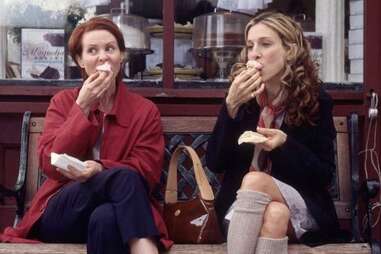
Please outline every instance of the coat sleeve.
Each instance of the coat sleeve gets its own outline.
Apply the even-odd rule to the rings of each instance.
[[[213,131],[208,141],[206,156],[206,162],[209,169],[215,172],[220,173],[232,168],[233,158],[233,153],[239,148],[237,143],[239,132],[237,131],[239,128],[239,124],[238,115],[236,119],[232,119],[228,114],[225,102],[221,109],[219,114]]]
[[[160,114],[156,106],[153,105],[146,116],[143,126],[139,133],[133,148],[127,157],[119,161],[115,161],[106,159],[102,159],[101,162],[106,168],[121,167],[126,167],[130,169],[135,170],[141,175],[142,175],[147,182],[151,191],[159,183],[162,170],[164,151],[164,140],[160,117]]]
[[[301,186],[319,185],[326,186],[331,182],[335,168],[333,141],[336,135],[336,131],[333,123],[332,110],[333,106],[332,101],[329,99],[320,100],[320,118],[313,131],[313,140],[309,146],[306,145],[299,142],[292,137],[288,135],[286,142],[280,147],[270,152],[270,156],[273,168],[279,168],[275,174],[278,174],[289,183]]]
[[[65,153],[81,159],[85,158],[89,148],[95,142],[99,128],[98,124],[94,121],[89,120],[89,118],[84,115],[80,108],[75,102],[74,93],[69,93],[72,91],[64,91],[53,97],[47,111],[45,119],[43,132],[39,139],[38,145],[38,149],[40,166],[43,171],[48,177],[58,181],[68,181],[70,180],[58,172],[55,167],[50,164],[50,156],[51,152],[61,153]]]

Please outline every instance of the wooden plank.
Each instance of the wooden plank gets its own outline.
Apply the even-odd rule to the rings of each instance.
[[[4,243],[0,245],[0,254],[86,254],[86,246],[82,244],[14,244]]]
[[[205,97],[214,99],[218,98],[223,99],[226,95],[227,88],[211,88],[216,86],[216,82],[212,81],[197,81],[198,84],[201,84],[202,88],[192,88],[192,81],[180,83],[187,83],[187,88],[163,88],[161,81],[157,82],[136,80],[124,80],[124,82],[130,90],[146,97],[165,97],[180,98],[184,97],[201,98]],[[80,86],[81,82],[77,80],[64,80],[60,81],[38,80],[18,80],[4,79],[0,81],[0,96],[15,96],[19,97],[18,103],[26,102],[22,96],[36,97],[47,96],[47,103],[50,97],[62,90],[74,87]],[[327,93],[331,96],[334,101],[335,107],[338,105],[347,107],[349,111],[355,105],[363,105],[364,93],[362,90],[330,89],[326,89]],[[129,83],[133,83],[135,86],[129,86]],[[144,87],[146,85],[154,87]],[[377,68],[377,65],[372,65],[376,68]]]
[[[332,244],[324,245],[312,248],[305,245],[299,244],[293,244],[289,245],[288,252],[290,254],[369,254],[371,253],[369,245],[360,243],[362,244]],[[221,245],[174,245],[169,252],[164,252],[167,254],[222,254],[226,254],[226,243]]]
[[[26,184],[26,194],[25,199],[27,204],[31,201],[34,196],[34,195],[39,187],[39,171],[37,170],[39,167],[39,160],[37,152],[38,140],[40,133],[35,132],[31,132],[29,136],[28,156],[27,173],[26,179],[27,183]]]
[[[350,155],[349,138],[347,133],[337,133],[336,139],[337,149],[337,169],[339,189],[340,198],[339,196],[340,201],[350,202],[352,198],[351,187],[351,183],[350,178],[351,180],[350,163]]]
[[[212,131],[217,117],[211,116],[202,117],[204,116],[197,117],[189,116],[161,116],[164,132],[182,131],[195,132],[192,128],[196,128],[197,130],[204,129],[202,132],[208,132]],[[43,129],[43,125],[44,117],[32,117],[30,124],[30,132],[41,132]],[[334,117],[334,124],[337,132],[342,132],[347,133],[348,129],[347,124],[346,117]]]
[[[184,117],[178,116],[161,116],[164,132],[212,132],[217,117],[202,117],[182,116]],[[334,117],[334,123],[337,133],[343,133],[347,134],[348,129],[346,117]]]
[[[174,132],[183,133],[201,133],[210,132],[213,130],[216,119],[216,117],[192,117],[166,116],[161,117],[163,127],[163,131],[166,133]],[[43,129],[44,119],[43,117],[32,117],[30,123],[30,133],[41,133]]]
[[[161,117],[163,129],[165,133],[169,133],[173,132],[180,133],[210,133],[213,129],[216,121],[216,117]]]
[[[4,244],[0,244],[0,254],[86,254],[86,246],[82,244]],[[288,251],[289,254],[370,254],[371,252],[368,244],[358,243],[349,243],[347,244],[332,244],[324,245],[312,248],[305,245],[297,244],[290,244]],[[170,251],[163,253],[168,254],[226,254],[226,244],[210,245],[192,244],[194,245],[174,245]]]
[[[336,116],[333,118],[334,122],[335,128],[337,132],[343,132],[347,133],[348,132],[347,119],[345,116]]]
[[[340,199],[339,201],[335,201],[334,204],[337,215],[339,219],[350,219],[352,218],[351,213],[351,205],[350,201],[346,202],[342,202]]]
[[[37,170],[39,167],[39,161],[37,152],[38,140],[39,136],[40,136],[43,129],[44,117],[32,117],[30,120],[29,132],[28,161],[27,167],[28,167],[27,173],[26,194],[25,200],[27,205],[31,201],[37,191],[39,187],[39,171]]]
[[[11,114],[16,113],[22,113],[26,111],[31,111],[34,113],[45,113],[47,108],[49,104],[48,102],[8,102],[10,101],[5,102],[1,101],[0,104],[0,113],[7,113]]]
[[[29,132],[32,133],[41,133],[43,130],[44,121],[44,117],[33,117],[30,119],[30,123]]]

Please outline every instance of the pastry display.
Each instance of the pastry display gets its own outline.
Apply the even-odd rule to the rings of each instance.
[[[148,24],[148,20],[146,18],[134,15],[123,13],[113,13],[109,14],[105,14],[101,15],[101,16],[112,20],[120,29],[122,31],[127,51],[138,51],[144,53],[153,53],[150,49],[150,40],[149,35],[147,31]]]
[[[193,26],[191,22],[188,22],[184,25],[176,23],[174,25],[174,30],[175,38],[184,38],[191,39],[192,37]],[[163,35],[164,29],[162,25],[155,24],[155,25],[147,27],[147,31],[154,37],[162,37]]]
[[[193,68],[189,66],[182,67],[178,66],[180,67],[175,67],[174,70],[175,78],[179,79],[188,80],[200,79],[200,75],[202,72],[202,70],[198,68]],[[147,71],[146,70],[143,74],[143,78],[146,79],[155,79],[162,78],[162,75],[163,71],[161,67],[157,66],[149,68]]]
[[[149,44],[150,43],[146,42],[146,37],[143,31],[134,27],[124,24],[120,24],[120,29],[122,30],[126,48],[132,48],[130,49],[139,48],[149,48]]]
[[[242,14],[227,12],[217,12],[209,14],[203,15],[194,18],[194,29],[192,38],[193,42],[193,48],[197,49],[201,48],[220,47],[242,47],[245,45],[244,36],[244,29],[250,18],[249,16]]]
[[[250,16],[242,14],[222,11],[202,15],[194,18],[193,23],[194,27],[192,35],[192,50],[198,58],[204,57],[207,62],[209,58],[218,65],[218,70],[214,77],[207,77],[222,80],[227,80],[231,67],[236,60],[237,57],[245,45],[244,31],[246,24],[250,21]],[[204,62],[197,58],[196,63]]]
[[[51,46],[56,47],[64,47],[65,44],[64,39],[64,34],[62,33],[47,33],[43,35],[44,40],[45,40],[49,42]]]
[[[56,68],[49,66],[48,66],[40,73],[36,71],[36,68],[30,72],[30,74],[33,78],[38,79],[58,79],[60,78],[60,74],[58,70]]]

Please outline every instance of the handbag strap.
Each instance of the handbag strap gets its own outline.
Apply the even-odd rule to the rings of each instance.
[[[173,203],[177,202],[178,190],[177,177],[178,159],[181,153],[184,152],[191,158],[195,175],[196,181],[199,189],[200,195],[203,200],[214,201],[214,195],[205,173],[198,155],[192,147],[183,145],[179,145],[174,151],[170,160],[167,179],[164,203]]]

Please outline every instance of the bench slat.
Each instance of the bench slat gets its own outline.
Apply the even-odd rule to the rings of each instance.
[[[215,122],[217,118],[215,117],[196,117],[162,116],[161,118],[164,132],[212,132]],[[34,132],[38,133],[42,132],[43,128],[44,118],[42,117],[33,117],[31,120],[30,132]],[[334,117],[334,124],[337,132],[347,132],[347,124],[346,117]]]
[[[215,117],[178,117],[180,116],[171,117],[161,117],[162,126],[165,133],[174,133],[172,132],[181,133],[208,133],[212,132],[217,118]]]
[[[0,244],[0,254],[86,254],[86,246],[82,244]],[[312,248],[301,244],[291,244],[289,247],[289,254],[370,254],[371,252],[368,244],[360,243],[349,243],[347,244],[328,244]],[[210,245],[184,245],[176,244],[165,254],[226,254],[226,244]]]
[[[334,125],[337,132],[343,132],[347,133],[348,131],[347,121],[347,117],[343,116],[336,116],[332,119],[334,120]]]

